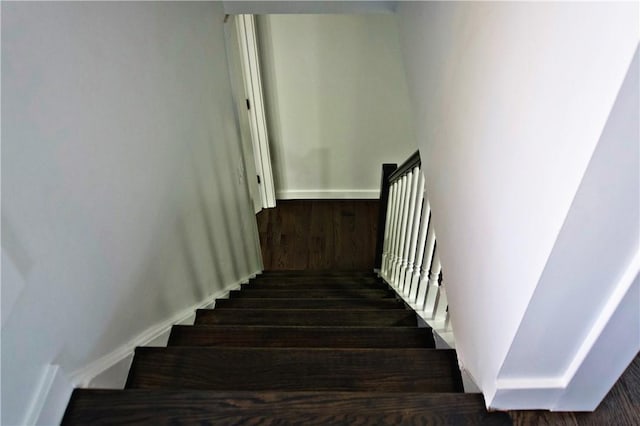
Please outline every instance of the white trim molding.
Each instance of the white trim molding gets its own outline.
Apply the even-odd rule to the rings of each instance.
[[[640,251],[638,251],[628,265],[602,309],[581,345],[572,361],[565,372],[563,379],[565,385],[568,385],[595,345],[597,340],[601,335],[628,293],[640,273]]]
[[[127,342],[105,355],[74,371],[67,375],[58,365],[50,365],[46,366],[23,423],[27,425],[60,423],[73,389],[77,387],[88,387],[94,378],[113,367],[117,364],[133,356],[136,347],[148,345],[163,336],[169,334],[173,325],[192,321],[197,309],[205,308],[213,304],[216,299],[226,298],[231,290],[239,289],[241,284],[246,283],[260,272],[256,272],[227,286],[222,290],[218,291],[199,302],[150,327]]]
[[[43,373],[38,384],[37,389],[27,410],[24,418],[22,424],[27,426],[36,425],[47,425],[60,423],[74,387],[62,370],[59,365],[50,364],[45,366]]]
[[[283,200],[296,199],[379,199],[380,191],[379,189],[326,189],[304,190],[276,190],[277,199]]]
[[[269,145],[269,141],[262,84],[254,15],[248,14],[237,15],[237,35],[240,48],[242,73],[243,75],[249,120],[256,167],[256,171],[259,177],[259,184],[262,203],[265,208],[275,207],[276,197]]]
[[[128,342],[115,349],[109,353],[103,356],[70,374],[71,381],[74,385],[82,387],[87,387],[93,378],[116,364],[132,354],[137,346],[144,346],[157,339],[164,334],[170,332],[172,326],[189,320],[194,314],[197,309],[202,309],[214,303],[216,299],[228,297],[229,291],[239,289],[241,284],[246,283],[257,275],[254,273],[236,282],[213,294],[201,301],[189,307],[182,310],[166,320],[156,324],[136,336]]]
[[[513,377],[497,378],[494,397],[488,398],[490,408],[499,409],[546,409],[556,411],[583,411],[596,408],[601,400],[597,392],[593,395],[583,395],[584,388],[593,388],[584,384],[594,376],[588,372],[594,364],[598,366],[599,372],[596,380],[603,389],[604,395],[640,350],[640,319],[637,282],[640,275],[640,250],[631,259],[601,310],[594,315],[595,321],[563,373],[553,377]],[[630,335],[630,339],[619,341],[619,336]],[[629,318],[636,322],[631,325]],[[614,342],[608,341],[615,336]]]

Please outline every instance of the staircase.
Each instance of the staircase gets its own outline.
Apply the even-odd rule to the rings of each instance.
[[[358,424],[499,425],[512,423],[505,413],[487,413],[481,394],[464,394],[455,350],[435,349],[431,328],[418,327],[417,318],[384,282],[369,272],[270,271],[264,273],[237,291],[231,291],[229,299],[217,300],[214,309],[198,310],[194,326],[174,326],[167,347],[137,347],[124,390],[78,389],[74,391],[62,422],[66,425],[112,424]]]

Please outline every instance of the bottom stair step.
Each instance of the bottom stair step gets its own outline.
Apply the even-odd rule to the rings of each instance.
[[[214,424],[218,425],[247,424],[273,425],[290,424],[319,425],[335,424],[380,425],[481,425],[485,426],[512,425],[510,418],[506,413],[490,413],[486,412],[481,394],[428,394],[420,393],[390,394],[367,392],[328,393],[320,392],[230,392],[175,390],[110,390],[76,389],[62,421],[62,425],[108,425],[131,424],[168,425],[181,424]]]
[[[173,326],[169,340],[168,346],[207,346],[248,347],[284,347],[369,348],[435,348],[434,340],[431,328],[403,327],[317,327],[261,326],[178,326]]]
[[[375,390],[381,392],[463,392],[462,382],[454,350],[416,349],[335,349],[281,348],[233,348],[181,347],[176,346],[167,348],[140,347],[136,349],[126,388],[169,388],[221,390],[282,391],[363,391]]]

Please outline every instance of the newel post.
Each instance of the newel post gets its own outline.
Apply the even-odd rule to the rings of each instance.
[[[382,165],[382,171],[380,193],[379,210],[376,243],[376,250],[374,264],[374,269],[381,270],[382,266],[382,259],[385,239],[385,235],[388,235],[389,222],[388,217],[388,213],[390,189],[390,183],[389,178],[393,172],[397,169],[397,164],[386,163]]]

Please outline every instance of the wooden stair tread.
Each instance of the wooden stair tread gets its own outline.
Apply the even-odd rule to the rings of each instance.
[[[280,326],[206,326],[173,326],[167,346],[218,346],[241,347],[298,347],[353,348],[435,348],[433,336],[430,328],[404,327],[302,327]]]
[[[275,289],[259,289],[247,287],[241,290],[234,290],[230,291],[229,298],[240,298],[244,297],[259,298],[395,298],[395,294],[389,290],[367,289],[360,289],[356,288],[347,290],[343,289],[289,289],[285,290]]]
[[[388,287],[378,283],[359,283],[340,281],[333,282],[329,281],[293,281],[289,282],[283,281],[258,281],[242,285],[240,289],[258,289],[265,290],[272,289],[276,290],[280,289],[285,290],[294,290],[317,289],[321,290],[325,289],[340,290],[346,290],[348,291],[353,289],[370,290],[388,290]]]
[[[462,392],[463,388],[454,350],[414,349],[385,349],[253,348],[168,347],[164,348],[142,347],[136,349],[126,388],[170,388],[224,390],[325,391],[366,391],[374,389],[380,392]]]
[[[366,425],[393,424],[510,425],[512,419],[503,413],[487,413],[481,394],[464,394],[455,351],[435,349],[431,328],[418,328],[416,314],[397,298],[394,292],[371,271],[266,271],[238,290],[230,291],[228,299],[216,300],[215,309],[198,309],[194,326],[173,326],[167,348],[142,347],[136,349],[125,390],[74,390],[62,424],[174,424],[189,423],[212,424],[303,424],[307,425],[348,424]]]
[[[218,299],[215,303],[215,309],[225,309],[229,308],[238,309],[248,308],[259,309],[284,309],[294,307],[298,309],[351,309],[355,310],[362,309],[405,309],[404,304],[396,299],[388,298],[371,299],[361,298],[353,298],[349,299],[333,298],[298,299],[286,298],[236,298],[232,299]]]
[[[263,276],[361,276],[378,277],[375,273],[369,270],[264,270],[261,274],[257,275],[258,277]]]
[[[261,275],[250,280],[253,281],[303,281],[319,281],[338,282],[343,281],[355,283],[382,283],[383,281],[379,278],[375,276],[350,276],[344,275],[342,276],[334,275]]]
[[[346,310],[334,309],[328,310],[312,309],[200,309],[196,311],[195,324],[246,325],[297,325],[302,326],[306,325],[327,326],[417,326],[417,320],[415,312],[411,310]]]
[[[171,390],[167,389],[119,390],[75,389],[62,422],[63,425],[163,424],[297,424],[313,425],[344,424],[370,425],[393,424],[430,424],[502,426],[512,424],[506,413],[486,413],[481,394],[423,393],[328,392],[227,392],[200,390]]]

